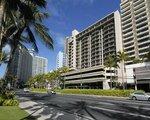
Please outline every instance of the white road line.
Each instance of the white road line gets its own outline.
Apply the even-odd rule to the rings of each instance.
[[[101,110],[115,113],[119,113],[133,116],[137,117],[148,118],[150,119],[150,116],[142,115],[131,113],[124,112],[122,111],[114,110],[103,108],[96,107],[90,106],[89,105],[90,108],[97,109]]]

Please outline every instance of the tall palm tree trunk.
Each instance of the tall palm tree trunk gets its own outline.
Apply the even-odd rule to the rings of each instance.
[[[125,85],[124,78],[124,74],[125,66],[123,61],[122,64],[123,67],[121,71],[122,71],[122,78],[123,90],[125,89]]]
[[[4,13],[4,1],[2,0],[0,3],[0,53],[2,49],[1,45],[2,41],[2,36],[3,34],[2,33],[3,29],[2,24]]]
[[[111,68],[109,68],[110,74],[110,89],[112,89],[112,75]]]

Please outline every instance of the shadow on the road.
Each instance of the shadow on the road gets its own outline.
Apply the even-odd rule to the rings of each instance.
[[[36,120],[40,117],[38,116],[34,116],[30,115],[21,119],[19,120]]]
[[[150,110],[144,110],[142,105],[137,108],[133,107],[134,106],[130,106],[128,105],[123,103],[119,104],[114,103],[116,104],[116,105],[127,112],[131,113],[132,111],[132,113],[141,114],[148,116],[150,116]]]
[[[44,95],[35,95],[31,97],[31,94],[30,96],[32,101],[36,101],[34,102],[40,101],[44,101],[44,104],[35,104],[35,105],[24,108],[25,110],[29,109],[34,112],[25,118],[20,120],[34,120],[42,116],[42,115],[47,116],[46,120],[51,120],[55,119],[56,120],[60,120],[59,118],[61,115],[61,118],[63,117],[64,113],[66,113],[69,115],[77,116],[78,117],[88,120],[102,120],[104,119],[99,117],[101,116],[102,117],[109,118],[104,120],[147,120],[146,118],[142,118],[139,116],[137,116],[141,114],[144,115],[150,115],[150,112],[147,110],[143,110],[141,105],[139,108],[135,108],[126,104],[122,103],[117,103],[113,102],[112,104],[114,104],[114,107],[116,107],[118,111],[122,111],[128,113],[134,113],[138,115],[136,116],[134,116],[129,114],[125,114],[107,111],[105,110],[92,108],[89,106],[95,106],[99,104],[95,103],[90,103],[86,101],[82,100],[83,101],[77,100],[79,101],[71,101],[63,103],[63,101],[55,100],[55,95],[50,96],[46,94]],[[39,112],[40,110],[40,115],[36,116],[32,118],[32,115],[38,111]],[[100,108],[102,108],[105,106],[101,105]],[[45,101],[46,98],[49,101]],[[113,109],[115,109],[116,108],[112,108]],[[109,108],[110,109],[111,109],[111,107]],[[66,119],[69,120],[71,119]],[[80,119],[75,119],[78,120]],[[65,118],[64,120],[66,120]],[[56,98],[57,100],[57,97]],[[39,107],[40,106],[42,107]]]
[[[35,115],[37,116],[33,115],[35,116],[32,115],[42,108],[41,106],[41,108],[33,109],[31,110],[34,111],[34,112],[33,112],[27,116],[19,120],[36,120],[40,117],[42,116],[40,115]],[[32,107],[22,108],[25,109],[30,109],[34,107],[35,105]]]

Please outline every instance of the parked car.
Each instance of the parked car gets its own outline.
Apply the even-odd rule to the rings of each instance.
[[[23,91],[26,92],[30,92],[30,89],[28,88],[24,88]]]
[[[134,92],[130,94],[129,98],[133,100],[146,100],[150,101],[150,95],[146,93],[141,91],[136,91],[138,92]]]

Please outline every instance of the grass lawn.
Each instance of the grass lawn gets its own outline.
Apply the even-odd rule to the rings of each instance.
[[[37,93],[47,93],[47,90],[45,89],[33,88],[32,87],[31,91]]]
[[[25,112],[25,111],[20,109],[19,107],[13,106],[0,106],[0,120],[22,120],[20,119],[27,120],[22,118],[24,118],[28,116],[29,114]]]

